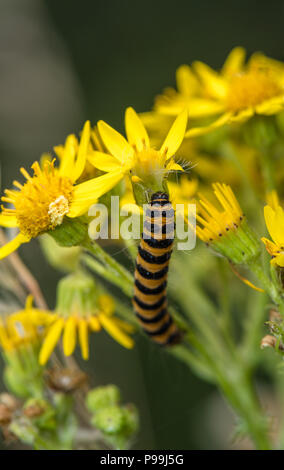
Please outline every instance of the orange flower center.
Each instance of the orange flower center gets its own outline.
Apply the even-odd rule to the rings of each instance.
[[[236,112],[247,108],[256,106],[267,100],[280,95],[283,91],[272,74],[268,70],[260,69],[253,69],[232,77],[227,96],[227,108],[231,111]]]
[[[33,178],[23,169],[21,169],[22,174],[26,177],[27,181],[23,186],[16,181],[14,184],[21,191],[11,190],[5,191],[7,197],[1,198],[6,202],[12,203],[16,209],[9,209],[3,208],[3,214],[9,214],[14,213],[16,217],[19,229],[25,235],[30,238],[35,237],[54,228],[62,223],[64,217],[69,211],[69,206],[72,198],[73,190],[73,185],[70,179],[60,175],[58,169],[54,168],[54,162],[46,162],[42,171],[37,161],[32,166],[34,173]]]

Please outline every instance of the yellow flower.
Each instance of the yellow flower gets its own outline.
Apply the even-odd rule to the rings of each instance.
[[[134,343],[132,339],[128,334],[133,332],[133,326],[114,316],[115,305],[111,297],[107,295],[101,295],[98,299],[98,307],[97,311],[83,314],[78,311],[78,313],[73,313],[68,316],[63,316],[57,313],[50,314],[52,324],[48,330],[41,349],[39,357],[40,364],[44,365],[48,360],[60,338],[63,334],[63,351],[66,356],[73,354],[77,341],[77,333],[83,359],[87,360],[89,357],[89,345],[88,336],[90,331],[97,332],[103,328],[119,343],[124,347],[129,349],[133,347]]]
[[[89,157],[89,161],[97,168],[108,173],[110,178],[114,176],[113,187],[117,182],[117,175],[120,174],[120,179],[129,174],[134,183],[144,182],[149,183],[149,186],[155,187],[155,185],[161,186],[164,178],[169,172],[176,170],[182,170],[181,166],[174,162],[173,157],[183,140],[187,124],[187,112],[183,111],[176,119],[162,145],[160,150],[156,150],[150,146],[149,137],[142,122],[136,113],[133,108],[127,108],[125,115],[125,124],[127,140],[115,130],[103,121],[98,121],[98,130],[105,146],[110,154],[96,151]],[[109,190],[106,188],[105,193]]]
[[[6,316],[0,318],[0,344],[3,350],[6,352],[17,350],[23,346],[31,344],[39,344],[42,338],[42,331],[34,321],[35,318],[41,319],[40,320],[41,325],[45,325],[48,320],[48,316],[47,312],[32,307],[32,297],[28,295],[25,307],[24,309]]]
[[[245,50],[239,46],[231,51],[220,72],[217,72],[204,63],[198,61],[194,63],[192,69],[186,66],[180,67],[177,72],[177,85],[178,91],[166,91],[164,95],[157,98],[155,109],[157,113],[174,115],[186,106],[190,117],[195,118],[206,118],[216,116],[211,124],[200,127],[194,127],[186,133],[186,137],[192,137],[204,134],[228,123],[246,121],[255,114],[268,115],[279,113],[284,107],[284,65],[261,54],[254,54],[246,64],[245,61]]]
[[[212,100],[211,97],[202,96],[202,85],[192,68],[187,65],[181,65],[176,72],[176,79],[177,91],[174,89],[169,87],[165,89],[163,94],[156,97],[154,107],[154,111],[158,114],[169,116],[177,116],[183,109],[187,109],[189,118],[197,118],[214,115],[223,111],[223,107],[221,103]],[[151,126],[152,122],[152,114],[147,113],[144,118]]]
[[[239,204],[230,186],[225,184],[215,183],[213,187],[215,195],[221,207],[218,208],[203,196],[197,210],[197,219],[198,225],[196,228],[196,234],[201,240],[208,244],[217,252],[227,258],[232,265],[238,265],[254,263],[260,257],[260,244],[255,234],[246,222],[245,217]],[[243,281],[251,287],[255,288],[254,284],[238,275]]]
[[[254,54],[245,65],[245,50],[239,47],[232,50],[224,64],[220,73],[218,73],[202,62],[197,62],[193,65],[203,85],[204,91],[214,102],[218,102],[223,108],[219,118],[211,124],[202,128],[191,129],[186,136],[194,136],[203,134],[219,127],[227,123],[236,122],[243,122],[251,118],[254,114],[265,115],[271,115],[279,113],[284,107],[284,64],[268,58],[261,54]]]
[[[267,229],[273,241],[270,240],[264,237],[261,239],[265,245],[268,252],[272,257],[271,263],[280,267],[284,267],[284,212],[281,206],[273,207],[266,205],[264,208],[264,215]]]
[[[84,171],[90,138],[90,124],[88,120],[84,127],[78,150],[73,135],[69,136],[64,147],[58,168],[54,166],[54,161],[45,160],[42,169],[37,161],[31,166],[34,173],[31,177],[23,167],[20,171],[27,180],[22,186],[17,180],[13,183],[16,189],[5,191],[6,196],[1,198],[5,202],[14,205],[14,209],[3,207],[0,216],[0,225],[6,227],[19,227],[19,233],[15,238],[0,249],[0,260],[14,251],[22,244],[28,242],[33,238],[52,230],[61,224],[65,216],[72,218],[77,217],[85,213],[92,204],[96,202],[98,197],[111,187],[114,181],[119,181],[121,174],[104,175],[79,184],[75,184]]]
[[[208,199],[203,197],[200,201],[200,205],[198,207],[197,221],[199,222],[199,226],[197,226],[196,233],[201,240],[208,243],[219,239],[230,231],[234,231],[237,229],[244,219],[244,215],[235,196],[229,185],[217,183],[213,185],[215,195],[222,207],[221,211],[213,205]]]
[[[83,171],[78,179],[79,183],[83,182],[98,176],[98,171],[94,167],[88,160],[88,155],[92,153],[95,150],[104,151],[104,148],[99,136],[96,126],[90,130],[90,136],[88,145],[86,147],[86,159],[85,166]],[[64,159],[65,154],[71,152],[75,161],[77,159],[80,148],[80,142],[78,138],[74,134],[70,134],[66,139],[64,145],[58,145],[54,147],[54,151],[60,162]],[[45,158],[48,157],[50,160],[50,156],[47,154]],[[42,155],[42,160],[44,157]]]

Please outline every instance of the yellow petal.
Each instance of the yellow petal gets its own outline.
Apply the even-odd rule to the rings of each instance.
[[[12,215],[6,215],[0,214],[0,226],[11,228],[14,228],[18,226],[18,225],[17,221],[16,216]]]
[[[98,316],[93,315],[88,318],[88,323],[91,329],[92,330],[96,332],[100,331],[101,330],[101,326],[99,321],[97,317]]]
[[[104,294],[102,295],[100,295],[98,301],[99,301],[99,305],[101,309],[106,314],[110,316],[111,315],[112,315],[115,309],[115,304],[113,299],[111,296]]]
[[[279,251],[279,247],[274,243],[270,240],[264,237],[262,237],[261,240],[265,245],[267,252],[272,256],[276,256]]]
[[[134,325],[128,323],[124,321],[119,318],[115,317],[113,319],[116,325],[121,329],[128,333],[132,333],[136,330],[135,329]]]
[[[74,316],[70,316],[66,322],[63,335],[63,349],[64,353],[66,356],[70,356],[74,351],[76,344],[76,335],[77,321],[75,317]]]
[[[235,114],[232,114],[231,118],[230,119],[231,122],[244,122],[248,120],[249,118],[255,114],[255,110],[253,107],[249,107],[240,111]]]
[[[206,116],[212,116],[220,113],[224,111],[224,103],[216,101],[211,99],[199,98],[191,98],[188,103],[188,114],[189,118],[200,118]]]
[[[56,345],[60,337],[64,324],[64,318],[60,318],[50,327],[43,344],[39,355],[39,363],[42,365],[46,364]]]
[[[276,264],[281,267],[284,267],[284,254],[282,253],[278,255],[271,261],[275,264]]]
[[[225,80],[216,72],[207,65],[198,61],[194,63],[194,67],[203,82],[207,92],[211,97],[223,100],[226,96],[227,92],[227,86]]]
[[[276,190],[273,190],[266,193],[266,201],[269,206],[273,209],[276,210],[277,206],[279,206],[279,198],[277,193]]]
[[[132,158],[134,154],[134,150],[123,136],[106,123],[103,121],[98,121],[98,129],[101,137],[105,145],[111,154],[117,158],[121,163],[125,163]]]
[[[235,47],[230,53],[227,58],[224,64],[222,70],[222,74],[227,77],[225,78],[229,78],[233,75],[239,73],[242,69],[244,65],[245,58],[246,52],[244,48],[240,47]]]
[[[89,357],[89,351],[88,332],[88,325],[86,320],[84,319],[79,319],[79,339],[82,355],[83,359],[87,360]]]
[[[177,69],[176,74],[176,78],[177,88],[178,90],[181,94],[189,97],[195,94],[198,88],[198,81],[191,69],[188,65],[182,65]]]
[[[92,204],[96,203],[98,198],[110,190],[123,178],[124,174],[119,169],[119,171],[108,173],[75,186],[73,195],[73,199],[68,213],[68,217],[76,217],[83,214],[87,212],[89,208]]]
[[[284,95],[280,95],[280,96],[275,97],[265,101],[256,107],[256,113],[258,114],[271,115],[279,113],[283,108],[284,106]]]
[[[133,108],[130,107],[126,109],[125,116],[125,125],[126,133],[128,140],[130,144],[136,146],[138,151],[142,151],[144,147],[149,147],[149,138],[146,130],[141,120]]]
[[[264,215],[267,228],[270,235],[273,240],[279,247],[284,245],[284,213],[283,209],[279,206],[277,207],[276,211],[269,206],[264,206]]]
[[[204,135],[226,124],[230,121],[232,117],[232,113],[224,113],[222,116],[215,121],[213,121],[213,123],[206,126],[198,127],[189,129],[186,133],[185,136],[187,138],[195,137],[199,136]]]
[[[183,110],[179,115],[174,122],[162,146],[160,150],[161,153],[165,153],[167,159],[174,155],[174,154],[178,149],[183,141],[187,125],[188,115],[187,110]]]
[[[75,158],[78,148],[78,140],[74,134],[70,134],[66,139],[64,146],[60,146],[54,147],[54,152],[58,155],[60,159],[59,172],[60,175],[69,177],[72,176],[74,165]]]
[[[123,346],[128,349],[131,349],[134,345],[134,344],[133,340],[118,327],[115,323],[114,319],[103,314],[100,314],[99,318],[100,322],[104,328],[117,342]]]
[[[86,161],[86,157],[87,155],[90,138],[90,131],[91,133],[90,125],[90,121],[86,121],[82,133],[79,146],[77,157],[72,175],[72,181],[75,182],[81,175],[85,167]]]
[[[32,308],[33,301],[33,297],[32,295],[28,295],[26,299],[25,305],[25,309],[27,310]]]
[[[182,171],[183,173],[184,169],[172,159],[167,165],[166,168],[167,171]]]
[[[102,171],[106,172],[110,172],[119,170],[121,167],[122,169],[121,164],[117,158],[111,155],[102,152],[96,151],[88,154],[88,161],[96,168],[97,168]]]
[[[21,233],[19,233],[14,239],[10,241],[6,244],[4,246],[0,247],[0,260],[6,257],[18,249],[21,244],[26,243],[30,241],[30,239],[25,236]]]

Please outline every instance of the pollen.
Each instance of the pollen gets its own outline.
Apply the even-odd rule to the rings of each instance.
[[[259,105],[265,101],[278,96],[283,93],[283,91],[277,82],[274,76],[265,69],[254,68],[243,73],[238,74],[232,77],[228,91],[227,98],[227,106],[228,110],[235,112]]]
[[[22,185],[15,180],[14,185],[19,190],[5,190],[6,197],[2,198],[3,201],[8,202],[14,205],[14,209],[3,208],[3,213],[15,215],[17,220],[18,226],[21,232],[28,237],[33,238],[45,232],[52,230],[62,223],[64,216],[68,213],[73,191],[73,185],[71,181],[68,177],[60,175],[59,170],[54,167],[54,162],[46,161],[42,170],[36,161],[32,166],[34,174],[30,176],[27,171],[22,168],[21,172],[25,177],[27,181]]]
[[[61,224],[65,215],[68,213],[69,209],[69,205],[68,201],[65,196],[61,195],[54,201],[55,202],[50,203],[48,213],[49,214],[52,225],[56,226]]]

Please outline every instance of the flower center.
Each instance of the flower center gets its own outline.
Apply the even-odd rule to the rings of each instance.
[[[21,191],[5,191],[9,198],[3,198],[14,204],[15,209],[15,213],[20,231],[25,235],[31,238],[53,229],[58,225],[62,223],[64,216],[68,213],[73,191],[73,185],[70,179],[60,175],[58,169],[54,168],[54,162],[46,162],[42,171],[37,161],[32,166],[34,173],[32,178],[23,168],[21,171],[28,181],[23,186],[17,182],[14,183]]]
[[[250,107],[259,105],[264,101],[280,95],[283,91],[273,76],[268,70],[260,69],[253,69],[246,72],[236,75],[232,77],[227,96],[227,106],[229,110],[235,112]]]
[[[136,175],[144,181],[155,180],[159,180],[164,177],[165,167],[165,156],[159,152],[153,149],[149,148],[145,148],[140,152],[136,152],[135,158],[134,173]]]

